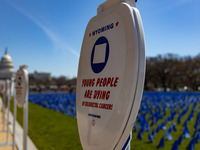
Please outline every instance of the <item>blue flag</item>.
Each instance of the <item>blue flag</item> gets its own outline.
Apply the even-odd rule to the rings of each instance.
[[[137,139],[138,138],[139,140],[143,140],[142,132],[141,129],[138,133]]]
[[[173,143],[172,148],[171,150],[178,150],[178,145],[179,147],[178,142],[178,140],[177,140]]]
[[[153,135],[149,132],[148,138],[152,144],[153,143],[154,143]]]
[[[196,141],[197,143],[200,139],[200,133],[198,133],[196,137]]]
[[[163,136],[160,141],[158,146],[156,147],[159,148],[163,148],[164,147],[165,137],[166,136]]]
[[[168,131],[166,132],[166,136],[168,140],[168,141],[172,141],[173,139],[170,133]]]
[[[137,132],[137,127],[135,123],[134,125],[133,129],[134,127],[134,132]]]
[[[178,145],[180,145],[183,141],[183,135],[182,133],[178,140]]]
[[[154,128],[152,132],[153,137],[155,134],[156,136],[156,129]]]
[[[172,126],[173,126],[173,129],[176,133],[177,130],[175,121]]]
[[[165,124],[163,120],[161,124],[161,129],[164,130],[166,130],[167,129]]]
[[[159,132],[160,130],[160,125],[158,123],[157,126],[156,132]]]
[[[195,146],[196,140],[194,137],[189,144],[187,148],[187,150],[194,150]]]

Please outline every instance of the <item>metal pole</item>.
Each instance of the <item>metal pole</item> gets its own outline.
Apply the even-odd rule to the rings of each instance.
[[[1,123],[0,124],[3,124],[3,105],[2,105],[2,107],[1,107],[1,113],[2,113],[2,115],[1,115]],[[3,100],[2,100],[2,104],[3,104]],[[3,95],[2,95],[3,96]],[[2,98],[3,98],[3,97]]]
[[[132,130],[129,136],[122,149],[123,150],[130,150],[131,149],[131,145],[132,135]]]
[[[131,147],[129,142],[129,145],[128,145],[126,150],[131,150]]]
[[[7,87],[6,82],[5,80],[4,84],[5,82],[5,91],[3,93],[3,132],[5,132],[5,122],[6,120],[5,121],[6,107],[6,94],[5,94],[7,89],[6,85]]]
[[[13,111],[14,116],[13,117],[13,148],[11,149],[15,150],[15,141],[16,135],[15,137],[16,133],[15,135],[16,130],[15,132],[16,127],[15,129],[16,123],[17,110],[16,112],[17,108],[16,101],[15,92],[14,90],[14,92],[14,98]],[[13,89],[15,90],[15,88]]]
[[[2,96],[2,102],[1,113],[2,111],[1,119],[1,123],[0,124],[4,124],[4,114],[3,116],[4,112],[4,87],[5,89],[4,84],[2,84],[2,92],[1,90]],[[2,130],[3,132],[3,129]]]
[[[14,111],[13,124],[13,150],[15,149],[15,141],[16,135],[15,137],[16,133],[15,134],[16,130],[15,132],[16,121],[17,111],[16,112],[17,109],[16,100],[14,97],[13,113]]]
[[[132,130],[123,148],[121,149],[124,150],[131,150],[131,146],[132,134]],[[125,146],[126,144],[126,148]],[[128,143],[127,144],[127,142],[128,142]]]
[[[8,87],[9,83],[9,79],[7,82],[6,80],[7,86],[7,100],[8,104],[7,109],[7,144],[9,140],[9,119],[10,105],[10,96],[9,85]]]
[[[131,130],[130,136],[130,140],[128,145],[126,149],[127,150],[131,150],[131,144],[132,136],[132,132]]]
[[[135,0],[126,0],[126,1],[130,6],[135,7],[136,7],[136,3]]]
[[[2,100],[1,98],[2,102],[1,100],[2,104],[1,111],[2,113],[1,118],[1,122],[3,125],[3,91],[2,93]]]
[[[23,150],[27,150],[27,143],[28,129],[28,100],[26,100],[23,108],[23,122],[24,134],[23,139],[24,137],[23,142]]]

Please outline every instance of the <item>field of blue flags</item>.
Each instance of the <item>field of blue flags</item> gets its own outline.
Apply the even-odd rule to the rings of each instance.
[[[29,94],[29,101],[39,105],[46,108],[51,109],[57,112],[61,112],[61,113],[75,117],[76,117],[76,92],[72,93],[74,94],[60,94],[56,93],[50,94]]]
[[[165,92],[161,93],[151,92],[144,92],[142,101],[140,109],[137,118],[137,120],[133,128],[133,139],[132,144],[133,142],[134,149],[141,150],[145,148],[148,149],[155,149],[178,150],[192,150],[196,149],[196,150],[200,149],[200,93],[169,93]]]
[[[139,112],[135,123],[133,127],[132,149],[139,150],[163,149],[164,150],[196,150],[200,149],[200,93],[184,93],[170,92],[172,93],[164,92],[144,92]],[[76,117],[76,93],[71,94],[29,94],[29,101],[42,106],[43,107],[71,116]]]

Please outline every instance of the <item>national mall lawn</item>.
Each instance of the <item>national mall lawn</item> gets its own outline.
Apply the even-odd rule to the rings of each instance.
[[[59,112],[54,111],[40,106],[33,103],[29,102],[29,106],[28,133],[30,137],[36,146],[40,150],[82,150],[78,132],[77,123],[77,119],[74,117],[68,116]],[[131,144],[131,150],[155,150],[159,142],[163,135],[166,135],[166,131],[163,130],[156,134],[154,138],[154,143],[150,143],[148,139],[148,132],[144,132],[142,141],[137,138],[137,132],[133,132]],[[169,141],[165,140],[165,147],[159,149],[163,150],[167,150],[171,149],[174,140],[178,138],[181,134],[183,130],[183,122],[181,125],[177,125],[177,132],[173,132],[172,137],[173,137],[173,141]],[[22,108],[17,108],[17,119],[22,127],[23,113]],[[189,143],[191,139],[185,139],[178,149],[185,150]],[[193,130],[193,128],[195,121],[191,121],[188,125],[191,130]],[[196,144],[195,149],[200,149],[200,144]],[[12,110],[13,102],[11,100],[11,112]],[[187,117],[188,116],[184,116],[183,120]],[[194,116],[196,117],[197,112]],[[167,113],[169,114],[169,109]],[[195,131],[190,131],[192,133]]]

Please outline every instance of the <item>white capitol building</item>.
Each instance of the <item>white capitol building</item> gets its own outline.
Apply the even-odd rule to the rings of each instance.
[[[1,93],[6,93],[6,95],[10,92],[10,93],[13,97],[14,85],[15,75],[13,63],[11,56],[9,55],[7,50],[6,48],[5,53],[2,57],[0,61],[0,93],[3,94]]]
[[[14,68],[11,56],[9,55],[7,50],[6,48],[5,53],[2,57],[0,63],[0,79],[10,79],[15,76]]]

